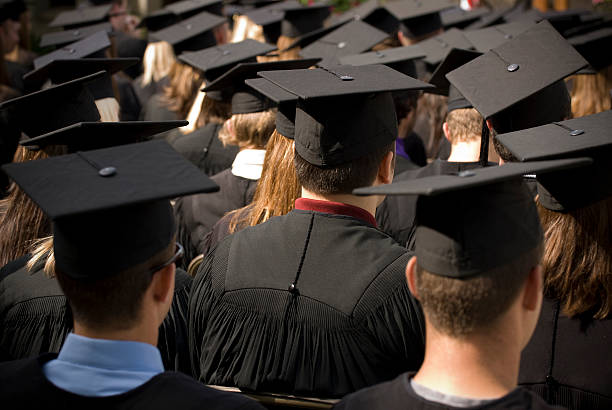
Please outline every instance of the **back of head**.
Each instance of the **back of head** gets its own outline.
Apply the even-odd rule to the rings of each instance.
[[[473,108],[461,108],[450,111],[447,115],[446,121],[448,128],[450,140],[451,144],[466,142],[479,141],[481,137],[482,123],[482,116]]]
[[[253,149],[265,149],[267,143],[275,128],[275,111],[271,110],[258,112],[232,115],[230,119],[226,121],[218,136],[224,146],[235,145],[242,149],[246,148]]]
[[[576,118],[594,114],[608,110],[612,108],[612,97],[609,92],[612,88],[612,65],[594,74],[579,74],[572,77],[571,102],[572,117]]]
[[[167,41],[162,41],[158,42],[153,42],[148,44],[143,58],[143,72],[141,85],[145,86],[153,82],[160,81],[163,77],[167,76],[176,60],[172,46]]]
[[[170,82],[165,91],[165,98],[169,105],[169,109],[177,114],[179,118],[186,118],[190,108],[198,92],[203,79],[201,73],[188,65],[175,61],[168,75]]]

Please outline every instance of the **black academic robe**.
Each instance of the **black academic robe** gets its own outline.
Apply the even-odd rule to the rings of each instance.
[[[158,81],[152,81],[144,87],[142,84],[142,75],[132,81],[132,85],[135,93],[139,101],[141,106],[145,106],[153,95],[163,93],[165,89],[169,84],[169,78],[166,76],[162,78]]]
[[[119,75],[115,75],[114,78],[118,89],[120,110],[120,121],[138,121],[140,116],[141,108],[142,108],[134,89],[133,90],[132,82],[129,78]]]
[[[208,175],[214,175],[231,167],[234,160],[239,150],[237,146],[232,145],[224,147],[218,137],[219,132],[222,128],[222,124],[210,123],[192,132],[174,140],[171,144],[174,149]]]
[[[178,239],[185,249],[184,261],[187,263],[202,252],[204,239],[208,232],[211,231],[216,222],[228,212],[244,207],[252,201],[258,180],[253,180],[232,175],[230,168],[210,178],[221,188],[218,192],[185,196],[176,201],[174,210],[178,228]]]
[[[31,67],[28,67],[16,62],[10,61],[5,60],[5,65],[8,76],[11,83],[10,86],[15,89],[22,93],[26,92],[23,77],[27,73],[31,70]],[[35,89],[30,91],[36,91]]]
[[[525,389],[518,388],[501,398],[483,405],[472,407],[453,407],[424,399],[415,393],[410,384],[411,374],[403,374],[393,380],[359,391],[346,397],[333,408],[337,410],[392,410],[396,409],[435,410],[469,409],[478,410],[507,409],[518,410],[538,410],[561,409],[547,405],[541,398]]]
[[[376,215],[377,222],[382,230],[387,233],[402,245],[412,249],[412,244],[415,228],[416,207],[418,196],[414,195],[401,195],[399,196],[387,196],[380,206],[377,208]],[[424,167],[399,174],[395,176],[394,182],[405,181],[420,178],[438,175],[456,174],[461,171],[480,167],[479,162],[450,162],[437,159],[430,163]]]
[[[418,369],[424,354],[424,322],[419,306],[408,290],[404,272],[411,254],[397,244],[387,235],[363,221],[349,216],[293,209],[288,215],[275,217],[262,224],[244,229],[226,238],[205,258],[196,276],[190,297],[189,317],[190,351],[194,376],[206,384],[234,386],[249,390],[297,394],[312,397],[340,397],[355,390],[392,378],[404,371]]]
[[[569,318],[561,313],[558,302],[545,298],[537,326],[528,346],[523,350],[518,383],[537,393],[550,403],[564,406],[570,409],[612,409],[612,354],[610,354],[610,340],[612,340],[612,318],[601,320],[592,320],[592,314],[574,318]]]
[[[155,410],[180,409],[264,409],[258,403],[240,394],[223,392],[207,387],[180,373],[174,372],[165,372],[154,377],[142,385],[122,394],[103,397],[88,397],[70,393],[55,386],[47,380],[43,372],[43,365],[58,355],[49,353],[36,358],[0,363],[0,400],[6,407],[14,410],[25,409],[44,409],[48,410],[61,409],[90,409],[94,410],[137,409]]]
[[[0,356],[0,362],[37,356],[42,353],[59,351],[68,333],[72,331],[73,325],[71,309],[56,279],[47,277],[43,271],[41,262],[31,273],[25,266],[11,273],[4,272],[5,276],[0,282]],[[189,359],[187,355],[187,338],[186,317],[189,292],[192,280],[186,272],[177,269],[174,296],[170,312],[160,327],[158,344],[166,370],[178,370],[191,374]]]

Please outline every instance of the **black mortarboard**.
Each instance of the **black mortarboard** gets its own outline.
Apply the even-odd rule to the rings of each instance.
[[[267,97],[245,84],[245,80],[257,78],[257,73],[261,71],[284,70],[304,69],[312,66],[317,63],[320,59],[305,59],[303,60],[288,60],[259,63],[240,63],[207,85],[202,91],[207,92],[214,91],[221,92],[230,89],[231,97],[232,114],[243,114],[264,111],[273,107]]]
[[[420,178],[386,185],[356,189],[353,193],[360,195],[421,195],[417,200],[415,250],[418,265],[430,273],[451,278],[467,278],[507,264],[542,244],[543,234],[532,195],[522,180],[522,175],[530,173],[543,173],[578,167],[590,163],[590,159],[579,159],[537,162],[527,164],[508,164],[497,167],[489,167],[465,171],[456,175],[443,175]]]
[[[437,87],[429,92],[448,96],[447,103],[447,113],[457,109],[472,108],[472,104],[453,86],[450,83],[446,78],[447,73],[465,64],[483,54],[475,51],[459,49],[452,49],[447,55],[445,59],[440,63],[430,78],[429,83]]]
[[[457,5],[457,1],[451,0],[429,0],[425,1],[417,0],[404,0],[400,1],[394,1],[385,3],[385,8],[397,19],[401,22],[400,30],[409,37],[416,38],[431,33],[442,28],[442,22],[440,16],[441,11]]]
[[[488,118],[553,85],[567,76],[586,66],[587,62],[579,54],[548,22],[544,20],[511,40],[447,74],[447,78],[472,104],[484,118]],[[534,116],[540,113],[535,111]]]
[[[258,73],[264,78],[300,98],[297,104],[295,123],[295,142],[296,150],[300,156],[310,163],[317,166],[336,166],[363,156],[380,147],[393,142],[397,137],[397,121],[391,92],[426,89],[432,86],[409,77],[383,65],[357,66],[335,66],[310,70],[287,70]]]
[[[562,33],[565,38],[569,38],[592,32],[603,28],[612,27],[612,15],[600,15],[596,13],[591,14],[587,14],[581,16],[583,23],[579,25],[566,30]]]
[[[612,64],[612,27],[608,27],[606,28],[602,28],[589,33],[573,37],[568,40],[576,49],[589,63],[592,68],[598,71]]]
[[[27,6],[23,0],[0,0],[0,23],[10,19],[14,21],[19,21],[22,13],[27,10]]]
[[[70,11],[61,12],[57,16],[49,25],[51,27],[63,27],[66,29],[89,25],[107,20],[108,19],[111,6],[109,5],[103,5],[99,6],[78,8]]]
[[[511,23],[501,24],[477,30],[468,30],[464,31],[465,38],[472,43],[475,49],[482,53],[489,51],[490,49],[498,47],[502,44],[512,39],[523,32],[532,27],[535,23],[531,21],[520,21]]]
[[[347,22],[353,20],[360,20],[365,22],[372,26],[389,34],[394,34],[397,30],[400,24],[400,22],[384,7],[380,5],[378,0],[368,0],[349,10],[337,16],[332,16],[330,23]]]
[[[95,122],[100,120],[100,115],[92,95],[87,89],[86,84],[101,78],[107,73],[99,71],[98,73],[64,83],[55,86],[0,103],[0,109],[8,109],[10,118],[27,136],[31,138],[80,122]],[[37,118],[32,120],[33,112]]]
[[[80,122],[40,136],[20,141],[21,145],[31,149],[40,149],[50,146],[66,146],[69,152],[86,151],[133,143],[146,140],[153,136],[189,124],[183,120],[175,121],[135,121],[113,122]]]
[[[594,162],[591,166],[576,170],[552,173],[538,178],[540,185],[538,189],[540,202],[544,207],[556,211],[566,211],[591,204],[612,195],[612,164],[609,159],[612,152],[612,135],[610,131],[612,124],[612,111],[609,110],[601,113],[500,135],[495,137],[520,161],[536,161],[544,159],[580,157],[585,156],[592,157]]]
[[[473,30],[485,28],[493,25],[500,24],[504,22],[504,16],[512,7],[507,7],[505,8],[500,8],[492,10],[478,19],[477,21],[473,22],[464,28],[467,30]]]
[[[41,36],[40,47],[58,46],[63,46],[83,39],[91,35],[100,31],[106,32],[107,34],[112,32],[112,26],[109,22],[105,22],[69,30],[46,33]]]
[[[164,8],[181,17],[184,18],[192,16],[202,11],[207,11],[214,14],[221,15],[222,4],[222,0],[184,0],[166,5]]]
[[[359,54],[341,57],[339,62],[342,64],[357,66],[377,64],[384,64],[406,75],[413,77],[417,77],[416,67],[413,61],[425,57],[426,53],[418,44],[411,46],[393,48],[380,51],[375,51]]]
[[[111,45],[111,43],[107,33],[103,31],[99,31],[94,34],[44,55],[34,59],[33,64],[35,69],[40,69],[54,60],[65,59],[75,59],[87,57],[105,57],[103,52]]]
[[[562,33],[567,30],[579,25],[582,24],[582,20],[581,16],[590,13],[584,9],[569,9],[567,10],[550,10],[546,12],[542,13],[542,17],[550,22],[553,27],[557,30]]]
[[[249,11],[245,14],[253,23],[262,27],[263,33],[267,42],[276,43],[281,34],[281,23],[285,13],[279,6],[280,5],[276,3],[270,5]]]
[[[280,4],[285,12],[284,17],[281,23],[281,35],[292,38],[298,37],[312,31],[323,27],[323,22],[330,14],[331,4],[326,0],[322,0],[306,6],[296,0],[289,0]]]
[[[294,48],[299,47],[303,48],[309,45],[335,30],[343,25],[347,23],[352,20],[337,22],[332,24],[312,31],[300,36],[287,47],[280,51],[286,51]]]
[[[263,78],[258,78],[254,79],[249,79],[245,81],[246,84],[276,104],[278,109],[275,119],[276,129],[280,134],[290,139],[294,139],[295,129],[295,114],[298,97],[273,83]]]
[[[469,10],[465,10],[460,7],[455,7],[440,12],[440,17],[444,28],[447,29],[455,27],[461,29],[478,20],[486,15],[490,14],[490,10],[485,7],[479,7]]]
[[[471,43],[466,39],[462,31],[454,28],[449,30],[436,36],[420,42],[417,44],[425,51],[426,55],[424,61],[431,67],[437,66],[446,56],[450,50],[454,48],[461,49],[472,49],[473,47]]]
[[[218,186],[196,167],[180,155],[164,141],[147,142],[54,157],[46,159],[5,165],[3,169],[21,188],[53,221],[53,231],[55,262],[56,269],[69,277],[79,280],[96,280],[116,274],[145,262],[166,248],[175,236],[176,227],[169,199],[179,196],[218,190]]]
[[[171,11],[163,8],[153,12],[142,18],[137,27],[140,28],[145,27],[151,32],[159,31],[180,21],[180,17]]]
[[[544,16],[542,12],[536,9],[532,8],[524,9],[520,7],[514,7],[505,13],[504,14],[504,19],[506,22],[527,21],[537,23],[543,20]]]
[[[299,54],[303,57],[308,58],[322,58],[322,65],[337,64],[339,58],[343,56],[357,54],[368,50],[388,37],[388,34],[373,27],[362,21],[356,20],[344,25],[324,36],[315,42],[302,49]]]
[[[226,22],[226,18],[206,12],[202,12],[187,19],[158,31],[149,34],[149,38],[153,41],[166,41],[174,47],[176,54],[186,51],[195,51],[210,47],[216,44],[215,37],[211,30],[216,27]]]

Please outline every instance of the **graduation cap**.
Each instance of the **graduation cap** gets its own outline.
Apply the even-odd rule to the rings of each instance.
[[[137,26],[139,28],[146,27],[148,31],[153,32],[161,30],[167,27],[177,23],[180,21],[180,17],[168,9],[163,8],[153,12],[142,18],[142,19]]]
[[[395,33],[399,27],[400,23],[385,7],[381,6],[378,0],[368,0],[349,10],[339,15],[332,16],[330,20],[331,24],[340,23],[345,23],[354,20],[361,20],[372,26],[389,34]]]
[[[425,51],[426,55],[424,61],[431,67],[437,66],[453,48],[458,49],[463,49],[468,50],[473,48],[472,44],[467,40],[462,31],[455,28],[451,29],[417,44]]]
[[[495,9],[490,11],[486,14],[482,16],[477,20],[462,28],[468,30],[475,30],[485,28],[494,25],[503,23],[505,21],[504,16],[512,7],[508,7],[504,8]]]
[[[52,52],[34,59],[33,64],[35,69],[40,69],[55,60],[66,59],[77,59],[87,57],[105,57],[104,51],[111,46],[111,43],[107,33],[103,31],[98,31],[91,35],[78,41],[58,49]]]
[[[104,22],[73,29],[56,32],[46,33],[41,36],[40,47],[61,46],[76,42],[98,32],[102,31],[108,34],[113,30],[112,25],[108,22]]]
[[[85,85],[103,77],[106,73],[102,71],[97,73],[54,86],[0,103],[0,110],[8,108],[10,120],[24,132],[27,136],[31,138],[80,122],[95,122],[100,120],[100,115],[93,97]],[[36,119],[31,119],[34,112]]]
[[[588,64],[573,47],[547,22],[543,21],[509,41],[447,74],[447,78],[484,117],[488,118],[554,85],[565,77],[574,73]],[[533,115],[539,117],[545,115],[545,105],[551,105],[552,101],[546,104],[541,104]],[[548,95],[538,94],[539,97],[546,99]]]
[[[174,47],[176,54],[186,51],[195,51],[210,47],[216,44],[215,37],[211,30],[216,27],[226,22],[226,18],[216,15],[204,11],[178,23],[155,32],[148,34],[151,41],[166,41]]]
[[[363,21],[355,20],[342,26],[302,49],[299,54],[305,58],[312,58],[317,57],[322,58],[322,65],[335,64],[341,56],[357,54],[368,50],[388,37],[388,34],[369,25]]]
[[[440,16],[440,12],[446,9],[451,8],[457,5],[457,1],[451,0],[429,0],[425,1],[417,0],[404,0],[400,1],[394,1],[385,3],[385,7],[395,18],[401,22],[400,30],[409,37],[416,38],[433,32],[442,28],[442,22]]]
[[[304,48],[309,45],[335,30],[343,25],[347,23],[352,20],[347,20],[334,23],[330,25],[314,30],[299,37],[283,50],[280,50],[281,52],[290,50],[296,47]]]
[[[453,278],[468,278],[508,264],[527,252],[539,247],[544,239],[533,197],[522,180],[522,175],[534,173],[541,174],[584,166],[592,161],[588,158],[535,162],[527,164],[507,164],[497,167],[488,167],[461,172],[456,175],[442,175],[421,178],[374,187],[360,188],[352,192],[358,195],[419,195],[416,213],[415,251],[419,267],[433,274]]]
[[[447,103],[447,114],[456,109],[473,108],[471,103],[453,86],[450,83],[446,78],[447,73],[467,63],[483,54],[475,51],[459,49],[452,49],[447,55],[445,59],[440,63],[430,78],[429,83],[437,87],[429,92],[448,96]]]
[[[170,130],[188,125],[188,121],[178,120],[174,121],[135,121],[113,122],[81,122],[32,138],[20,141],[20,145],[32,150],[42,149],[49,146],[66,146],[69,153],[80,151],[86,151],[128,144],[146,140],[153,136]]]
[[[413,46],[399,47],[389,49],[380,51],[375,51],[342,57],[339,59],[341,64],[357,66],[377,64],[383,64],[400,72],[411,77],[417,77],[416,68],[413,61],[427,56],[424,51],[418,44]]]
[[[284,70],[258,73],[259,75],[287,91],[299,97],[295,115],[295,146],[299,155],[311,164],[322,167],[339,165],[368,154],[372,150],[393,142],[397,137],[397,121],[391,92],[426,89],[432,86],[407,76],[383,65],[357,66],[336,66],[325,68],[298,70]]]
[[[612,165],[609,160],[612,150],[612,136],[609,129],[612,124],[612,110],[596,114],[495,136],[499,142],[509,150],[518,160],[528,164],[532,161],[537,161],[545,159],[570,158],[586,156],[593,158],[594,162],[591,166],[575,170],[557,172],[537,177],[539,183],[538,190],[540,203],[549,210],[564,212],[588,205],[606,198],[612,195]]]
[[[256,78],[252,79],[247,79],[245,83],[262,95],[266,96],[268,99],[276,104],[278,109],[275,119],[276,129],[280,134],[290,139],[294,139],[295,131],[295,114],[298,97],[273,83],[263,78]]]
[[[567,10],[550,10],[542,13],[542,17],[550,22],[553,27],[560,32],[563,32],[574,27],[581,25],[583,21],[582,16],[590,13],[584,9],[569,9]]]
[[[292,38],[298,37],[312,31],[323,27],[323,22],[330,14],[331,4],[326,0],[321,0],[307,6],[305,6],[297,0],[289,0],[280,4],[284,12],[284,17],[281,23],[281,35]]]
[[[63,27],[66,29],[89,25],[96,23],[102,22],[108,19],[111,6],[109,5],[100,5],[102,6],[88,7],[84,7],[69,11],[61,12],[57,16],[49,25],[51,27]]]
[[[469,25],[485,16],[490,14],[490,10],[485,7],[479,7],[469,10],[465,10],[460,7],[453,7],[453,8],[444,10],[440,12],[440,16],[443,28],[447,29],[455,27],[461,29],[463,29]]]
[[[468,41],[472,43],[475,49],[482,53],[486,52],[493,48],[495,48],[508,41],[532,27],[535,23],[531,21],[517,21],[519,22],[501,24],[482,29],[470,31],[464,31],[464,35]]]
[[[249,11],[245,14],[253,23],[262,27],[263,33],[266,41],[272,43],[276,43],[281,34],[281,23],[285,14],[278,4],[270,4],[270,5]]]
[[[87,281],[108,277],[145,262],[166,248],[176,235],[176,225],[169,199],[180,196],[219,190],[218,186],[196,167],[180,155],[164,141],[153,141],[72,154],[35,161],[3,165],[3,169],[40,208],[53,220],[53,234],[56,269],[74,279]]]
[[[612,64],[612,34],[612,27],[605,27],[589,33],[573,37],[568,40],[570,44],[574,46],[579,53],[587,60],[592,68],[598,71]]]
[[[10,19],[14,21],[19,21],[22,13],[27,10],[27,6],[23,0],[0,0],[0,23]]]
[[[245,80],[256,78],[258,72],[263,71],[281,70],[304,69],[312,66],[317,63],[320,59],[305,59],[301,60],[289,60],[258,63],[240,63],[207,85],[202,91],[206,92],[215,91],[219,92],[231,89],[231,105],[232,114],[242,114],[260,112],[270,109],[272,106],[266,96],[258,92],[245,84]]]
[[[189,17],[202,11],[206,11],[215,14],[222,15],[223,0],[182,0],[165,6],[165,9],[183,18]]]

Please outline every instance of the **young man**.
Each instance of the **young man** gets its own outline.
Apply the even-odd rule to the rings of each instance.
[[[214,190],[217,186],[163,142],[158,141],[79,153],[43,160],[7,165],[2,168],[53,220],[54,271],[60,286],[70,303],[75,331],[69,335],[59,354],[46,354],[36,358],[0,364],[0,399],[14,408],[161,408],[262,408],[248,399],[212,390],[179,373],[164,372],[160,354],[156,347],[159,327],[171,307],[174,286],[175,262],[182,254],[182,247],[175,242],[176,229],[169,199],[181,195]]]
[[[418,220],[415,255],[406,266],[406,278],[411,292],[422,304],[426,325],[426,349],[423,364],[416,373],[406,373],[393,380],[350,395],[337,405],[337,409],[393,409],[397,408],[444,409],[470,408],[479,409],[525,408],[534,409],[550,409],[540,398],[526,390],[516,388],[521,351],[529,341],[537,322],[542,300],[542,274],[540,266],[543,236],[536,207],[530,193],[521,180],[523,173],[542,172],[580,165],[582,161],[562,160],[482,168],[457,176],[435,176],[378,187],[357,190],[363,194],[421,194],[417,208]]]
[[[295,113],[295,166],[303,193],[292,212],[225,238],[204,260],[194,282],[189,309],[190,350],[193,370],[204,383],[230,385],[261,391],[271,391],[323,397],[337,397],[419,366],[423,352],[420,310],[409,294],[402,272],[410,255],[376,227],[374,212],[382,197],[358,198],[350,194],[355,187],[390,183],[393,176],[394,148],[397,126],[391,91],[426,88],[426,84],[381,65],[335,69],[276,71],[260,73],[268,80],[301,98]]]

